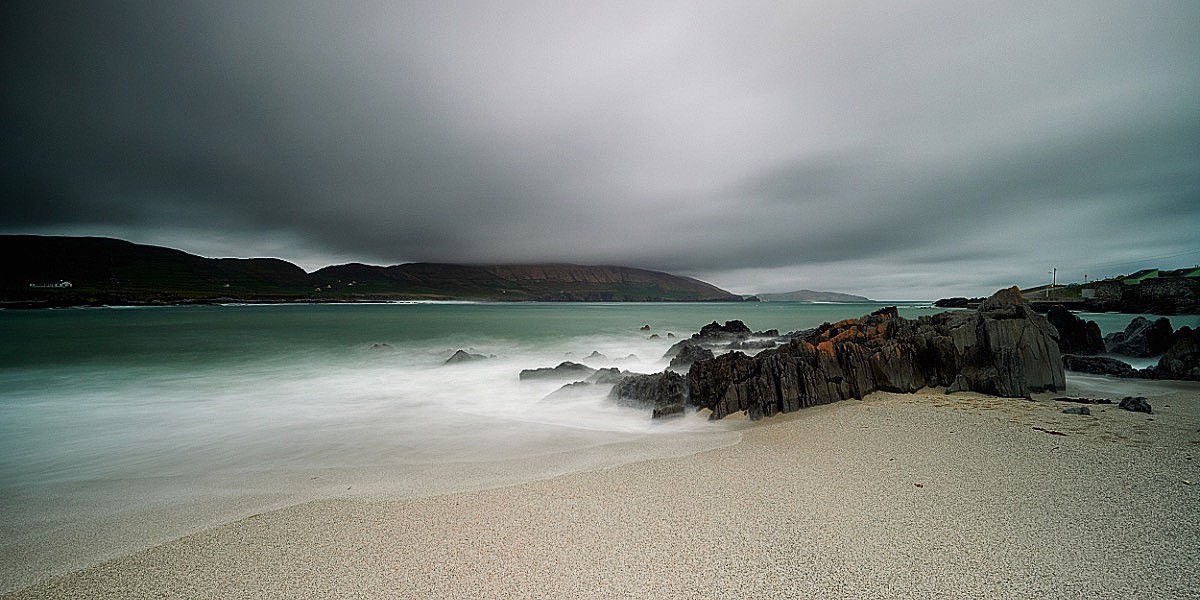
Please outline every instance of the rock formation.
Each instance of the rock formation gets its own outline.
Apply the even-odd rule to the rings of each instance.
[[[1060,350],[1063,354],[1092,355],[1105,352],[1106,348],[1098,325],[1093,321],[1085,321],[1072,313],[1061,305],[1053,305],[1046,314],[1046,319],[1057,329],[1059,336],[1058,340]]]
[[[679,349],[675,356],[671,359],[669,368],[673,370],[685,370],[694,363],[703,360],[711,360],[715,357],[713,351],[689,340]]]
[[[653,418],[682,413],[688,396],[687,381],[682,375],[669,371],[646,375],[630,375],[617,382],[610,393],[610,398],[621,405],[639,408],[653,408]]]
[[[1162,354],[1172,345],[1172,327],[1168,318],[1162,317],[1152,322],[1143,317],[1134,318],[1123,332],[1116,332],[1104,337],[1104,341],[1108,351],[1117,354],[1135,357],[1148,357]]]
[[[1141,376],[1139,372],[1126,362],[1106,357],[1063,355],[1063,365],[1066,370],[1077,372],[1127,378],[1136,378]]]
[[[452,364],[466,362],[470,362],[482,360],[486,360],[490,357],[480,354],[470,353],[465,350],[459,349],[449,358],[443,364]]]
[[[1148,368],[1143,371],[1147,376],[1157,379],[1171,379],[1200,381],[1200,330],[1193,330],[1187,327],[1183,327],[1172,336],[1176,341],[1163,355],[1156,366]]]
[[[1152,408],[1148,401],[1145,397],[1130,397],[1126,396],[1120,401],[1118,408],[1134,412],[1141,412],[1149,414],[1152,414]]]
[[[702,327],[700,331],[689,338],[676,343],[663,356],[664,361],[670,359],[674,366],[674,360],[685,348],[692,346],[713,350],[773,348],[783,341],[776,330],[753,332],[741,320],[731,320],[722,325],[715,321]]]
[[[956,382],[959,388],[1005,397],[1026,397],[1033,391],[1065,389],[1065,381],[1055,328],[1043,317],[1031,311],[1016,287],[1000,291],[983,302],[976,312],[948,312],[912,320],[899,317],[894,306],[864,317],[826,325],[790,341],[787,345],[750,357],[736,351],[709,361],[694,362],[688,376],[691,404],[711,410],[710,418],[716,419],[744,410],[753,419],[850,398],[860,398],[875,390],[914,392],[925,386],[947,386]]]
[[[524,369],[519,374],[519,380],[542,379],[565,379],[586,377],[591,375],[596,372],[596,369],[577,363],[566,361],[552,368]]]

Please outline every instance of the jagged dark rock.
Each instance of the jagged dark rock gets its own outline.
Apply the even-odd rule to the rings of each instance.
[[[631,375],[622,379],[613,387],[609,397],[620,405],[638,408],[647,408],[659,411],[675,411],[675,406],[681,411],[685,405],[688,396],[687,379],[680,374],[669,371],[646,375]]]
[[[1133,319],[1124,331],[1112,333],[1103,338],[1108,352],[1134,357],[1148,357],[1162,354],[1171,346],[1173,330],[1169,320],[1164,316],[1152,321],[1140,316]]]
[[[743,340],[730,343],[727,348],[731,350],[760,350],[773,348],[780,344],[778,339],[761,339],[759,340]]]
[[[828,324],[777,349],[765,351],[752,358],[738,351],[692,365],[688,376],[691,404],[711,410],[710,418],[718,419],[735,412],[746,411],[752,419],[849,398],[860,398],[875,390],[914,392],[925,386],[948,386],[957,381],[960,388],[998,396],[1027,397],[1034,391],[1065,389],[1065,381],[1055,330],[1044,317],[1033,312],[1015,287],[998,292],[983,302],[976,312],[948,312],[912,320],[901,318],[893,306],[865,317]]]
[[[671,360],[669,368],[673,370],[679,369],[684,371],[695,362],[703,360],[712,360],[715,354],[709,349],[698,344],[689,342],[685,344]]]
[[[1139,396],[1140,397],[1123,397],[1119,404],[1118,408],[1130,411],[1152,414],[1152,409],[1147,399]]]
[[[1063,360],[1063,367],[1070,371],[1127,378],[1134,378],[1139,377],[1139,372],[1126,362],[1107,357],[1064,355]]]
[[[609,360],[607,356],[601,353],[597,350],[595,350],[583,359],[584,360],[599,361],[603,362]]]
[[[615,368],[607,368],[598,370],[585,380],[586,382],[600,384],[615,384],[623,378],[629,375],[629,373],[625,373],[614,367]]]
[[[1143,371],[1147,376],[1157,379],[1170,379],[1200,381],[1200,330],[1193,330],[1188,327],[1183,327],[1173,336],[1176,341],[1163,355],[1155,366]]]
[[[1060,351],[1064,354],[1089,355],[1105,352],[1106,348],[1098,325],[1093,321],[1085,321],[1069,311],[1061,305],[1054,305],[1046,313],[1047,320],[1055,327],[1059,334],[1058,339]]]
[[[478,361],[482,360],[486,360],[490,357],[480,354],[470,353],[465,350],[459,349],[449,358],[443,364],[453,364],[457,363]]]
[[[732,320],[726,321],[724,325],[720,325],[715,321],[702,327],[698,335],[702,338],[720,338],[749,336],[752,332],[741,320]]]
[[[780,342],[779,331],[774,329],[758,332],[753,332],[741,320],[731,320],[722,325],[715,321],[702,327],[700,331],[689,338],[676,343],[663,356],[663,360],[672,360],[687,346],[696,346],[723,351],[734,349],[758,349],[775,347]]]
[[[577,363],[566,361],[552,368],[524,369],[519,374],[519,380],[542,379],[578,379],[585,378],[596,372],[596,369]]]
[[[981,298],[952,297],[937,300],[932,304],[936,307],[943,308],[968,308],[977,306],[985,299]]]

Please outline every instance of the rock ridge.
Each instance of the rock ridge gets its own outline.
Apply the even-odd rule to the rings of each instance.
[[[912,320],[900,317],[895,307],[884,308],[864,317],[823,325],[790,341],[782,347],[764,351],[752,357],[737,351],[693,364],[688,372],[689,403],[711,411],[710,419],[719,419],[736,412],[745,412],[753,419],[851,398],[861,398],[875,390],[911,393],[927,386],[945,386],[954,390],[967,390],[1005,397],[1028,397],[1031,392],[1066,389],[1057,331],[1043,316],[1034,312],[1021,296],[1018,287],[1001,290],[981,303],[979,310],[948,312]]]

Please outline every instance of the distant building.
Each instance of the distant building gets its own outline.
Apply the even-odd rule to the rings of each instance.
[[[29,286],[31,288],[71,288],[72,284],[67,281],[61,280],[55,283],[30,283]]]
[[[1161,277],[1179,277],[1195,279],[1200,279],[1200,267],[1192,267],[1166,272],[1159,273]]]
[[[1122,283],[1126,285],[1139,285],[1144,281],[1150,279],[1156,279],[1160,277],[1160,271],[1157,269],[1146,269],[1144,270],[1138,271],[1126,277],[1122,278]]]

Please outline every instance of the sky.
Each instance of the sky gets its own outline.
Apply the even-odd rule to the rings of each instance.
[[[0,13],[0,233],[111,236],[216,257],[274,256],[314,269],[349,262],[569,263],[623,265],[693,276],[738,293],[823,289],[883,299],[928,299],[1129,273],[1142,267],[1184,267],[1200,262],[1200,1],[808,1],[764,2],[502,1],[504,2],[155,1],[5,2]]]

